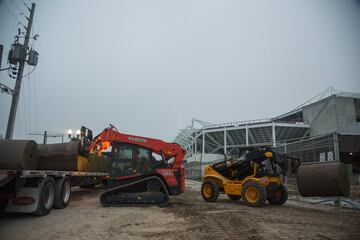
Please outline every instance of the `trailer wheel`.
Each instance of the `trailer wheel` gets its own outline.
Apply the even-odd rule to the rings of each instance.
[[[39,216],[44,216],[48,214],[51,210],[53,206],[54,202],[55,188],[55,183],[52,177],[46,177],[41,185],[37,210],[33,213],[34,215]]]
[[[70,181],[68,177],[62,177],[64,178],[60,178],[56,179],[55,188],[54,208],[57,209],[62,209],[66,207],[69,202],[71,193],[71,188]]]

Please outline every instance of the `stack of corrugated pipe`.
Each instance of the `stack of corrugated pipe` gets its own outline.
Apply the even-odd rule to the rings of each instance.
[[[9,170],[46,170],[67,171],[90,172],[107,172],[107,165],[108,161],[107,157],[89,154],[85,151],[81,150],[80,143],[76,142],[53,144],[38,144],[31,140],[0,140],[0,169]]]

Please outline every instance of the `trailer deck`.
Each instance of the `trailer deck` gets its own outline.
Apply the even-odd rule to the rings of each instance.
[[[0,170],[0,176],[5,175],[14,175],[18,177],[26,178],[33,177],[38,177],[55,176],[59,177],[70,176],[79,177],[84,176],[104,177],[108,175],[108,173],[106,172],[86,172],[68,171],[64,171],[44,170]]]

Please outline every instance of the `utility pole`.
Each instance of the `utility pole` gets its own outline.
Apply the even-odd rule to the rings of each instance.
[[[47,144],[47,131],[44,131],[43,142],[43,144]]]
[[[11,106],[5,138],[7,139],[11,139],[13,135],[13,132],[14,128],[17,109],[20,93],[22,79],[25,65],[26,59],[21,59],[20,63],[19,64],[19,69],[16,80],[15,86],[14,93],[12,97],[12,102]],[[35,8],[35,3],[32,3],[30,11],[30,16],[28,20],[28,24],[26,30],[24,45],[25,50],[27,51],[29,43],[31,30],[33,19]]]

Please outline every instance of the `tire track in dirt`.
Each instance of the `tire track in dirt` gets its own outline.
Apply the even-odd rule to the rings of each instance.
[[[172,206],[164,211],[171,212],[180,217],[184,218],[186,226],[194,226],[189,232],[194,231],[201,235],[200,239],[235,239],[331,239],[360,239],[360,214],[357,212],[331,208],[329,210],[301,207],[289,203],[283,206],[279,206],[267,205],[263,208],[254,208],[243,205],[241,202],[235,202],[221,196],[216,203],[208,203],[204,202],[198,190],[188,189],[185,193],[172,199]],[[192,237],[183,239],[197,239]]]
[[[167,212],[171,212],[180,217],[184,218],[187,230],[187,232],[191,237],[186,239],[234,239],[235,236],[238,239],[263,239],[259,234],[256,229],[251,226],[243,219],[239,215],[238,211],[235,212],[228,209],[223,209],[221,205],[205,203],[202,199],[198,198],[198,192],[188,191],[184,194],[175,200],[170,208],[163,210]],[[193,238],[192,236],[192,232],[196,232],[199,238]]]

